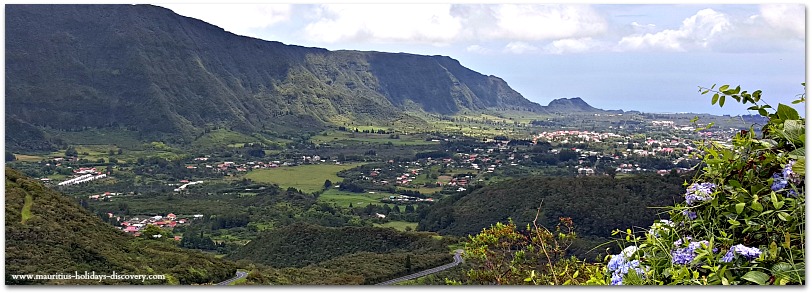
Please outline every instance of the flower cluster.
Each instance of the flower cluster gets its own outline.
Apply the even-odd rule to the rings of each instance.
[[[778,173],[774,173],[772,177],[773,181],[771,188],[772,190],[777,192],[785,189],[791,183],[796,184],[800,183],[800,178],[792,171],[792,167],[796,161],[790,160],[786,166],[782,170],[782,172]],[[793,189],[788,189],[788,195],[797,196],[797,192]]]
[[[689,210],[685,210],[681,213],[685,216],[690,220],[693,220],[697,218],[697,213]]]
[[[728,263],[733,261],[735,255],[739,255],[743,256],[746,260],[751,260],[755,259],[759,257],[761,253],[760,249],[756,248],[748,247],[741,244],[738,244],[731,247],[726,254],[722,257],[721,261]]]
[[[611,285],[622,285],[624,276],[631,270],[635,271],[640,277],[644,276],[644,270],[640,266],[640,260],[629,260],[632,254],[637,251],[637,246],[629,246],[623,250],[620,254],[612,255],[610,260],[607,265],[607,270],[612,273]]]
[[[706,201],[711,199],[711,195],[716,187],[716,185],[712,183],[693,183],[687,188],[685,196],[686,202],[688,205],[692,205],[697,202],[701,202]]]
[[[695,250],[699,248],[703,245],[708,246],[709,242],[705,240],[700,241],[693,241],[689,243],[687,247],[680,248],[676,249],[671,252],[672,256],[672,263],[680,265],[686,265],[690,264],[697,255]],[[677,247],[681,246],[683,243],[682,238],[674,242],[674,246]],[[691,237],[686,237],[686,240],[691,240]],[[718,249],[713,249],[714,252]]]

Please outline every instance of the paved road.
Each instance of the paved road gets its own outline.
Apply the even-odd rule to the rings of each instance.
[[[227,285],[232,282],[246,277],[248,273],[243,271],[237,271],[235,276],[234,277],[222,282],[216,284],[216,285],[223,286]]]
[[[395,284],[399,282],[416,278],[439,272],[456,266],[463,261],[461,255],[463,251],[462,249],[455,250],[454,260],[453,262],[445,265],[429,269],[401,277],[380,283],[375,285],[390,285]]]

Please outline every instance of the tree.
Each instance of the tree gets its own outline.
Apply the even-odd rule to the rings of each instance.
[[[77,151],[73,146],[69,146],[66,150],[65,152],[65,156],[68,157],[74,157],[78,156],[78,152]]]
[[[488,284],[505,285],[538,284],[544,285],[589,284],[591,273],[599,270],[599,266],[580,261],[572,257],[567,257],[566,253],[569,246],[576,237],[573,231],[573,224],[571,218],[561,218],[554,232],[537,225],[534,220],[532,227],[529,223],[525,230],[519,230],[511,219],[508,224],[497,223],[470,238],[465,244],[465,259],[473,268],[466,273],[466,278],[463,282],[469,284]]]
[[[406,271],[410,273],[412,271],[412,267],[411,254],[408,254],[405,259],[404,268],[405,266]]]
[[[324,182],[323,186],[325,190],[328,189],[330,189],[333,185],[333,183],[328,179]]]
[[[16,160],[16,156],[12,153],[8,151],[6,151],[5,154],[5,161],[8,162],[14,161]]]

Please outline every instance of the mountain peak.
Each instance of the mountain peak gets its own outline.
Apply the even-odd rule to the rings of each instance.
[[[562,98],[553,100],[546,106],[546,110],[554,112],[588,112],[601,111],[601,110],[593,107],[584,101],[579,97],[572,98]]]

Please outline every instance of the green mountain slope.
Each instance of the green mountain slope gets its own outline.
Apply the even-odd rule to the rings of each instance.
[[[245,133],[260,132],[290,132],[350,122],[360,124],[423,123],[419,119],[403,114],[403,110],[451,114],[464,110],[495,109],[504,108],[541,111],[542,107],[525,99],[499,78],[474,72],[448,57],[373,52],[337,51],[296,46],[235,35],[207,23],[178,15],[167,9],[148,5],[6,5],[6,107],[10,117],[35,126],[63,130],[80,130],[89,127],[122,127],[143,132],[145,136],[184,142],[208,128],[223,126]],[[7,131],[6,140],[14,138],[16,131]]]
[[[167,276],[164,280],[104,280],[101,284],[194,284],[219,282],[232,277],[236,269],[233,263],[203,253],[181,249],[166,241],[148,240],[132,237],[101,221],[95,216],[88,213],[72,200],[39,184],[35,179],[25,177],[17,171],[6,168],[5,205],[5,258],[6,284],[100,284],[94,280],[44,280],[28,281],[14,280],[10,274],[73,274],[77,271],[81,274],[86,271],[98,274],[159,274]]]

